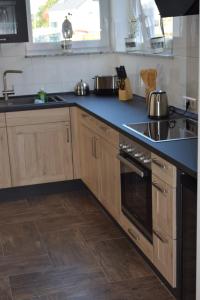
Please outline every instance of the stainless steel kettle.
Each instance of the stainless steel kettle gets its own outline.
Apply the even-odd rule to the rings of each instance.
[[[168,116],[168,100],[166,92],[160,90],[158,91],[153,91],[149,94],[148,101],[148,114],[150,118],[160,119]]]
[[[75,94],[75,95],[80,96],[85,96],[89,95],[90,91],[89,89],[89,85],[81,80],[81,81],[77,83],[74,90]]]

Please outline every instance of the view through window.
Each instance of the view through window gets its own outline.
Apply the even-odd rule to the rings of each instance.
[[[30,0],[32,23],[32,27],[33,43],[55,43],[59,42],[63,40],[62,29],[62,25],[66,17],[66,15],[72,24],[73,30],[73,41],[92,41],[101,39],[100,18],[100,7],[99,0]]]

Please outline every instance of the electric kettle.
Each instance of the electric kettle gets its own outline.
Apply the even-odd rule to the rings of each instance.
[[[168,100],[166,92],[159,90],[160,91],[155,90],[155,91],[150,92],[148,99],[148,116],[153,119],[160,119],[168,116]]]

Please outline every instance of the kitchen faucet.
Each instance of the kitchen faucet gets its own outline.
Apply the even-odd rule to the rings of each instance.
[[[15,88],[13,88],[9,90],[7,87],[7,74],[20,74],[24,72],[20,70],[6,70],[3,74],[3,86],[4,88],[2,92],[5,101],[8,101],[9,95],[13,95],[15,94],[14,89]]]

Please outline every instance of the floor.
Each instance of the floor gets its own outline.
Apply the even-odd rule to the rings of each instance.
[[[105,300],[109,299],[116,300],[153,300],[157,299],[164,300],[169,300],[173,299],[164,287],[154,275],[143,259],[138,255],[133,246],[126,236],[118,227],[102,210],[87,190],[45,196],[29,197],[15,201],[7,199],[0,201],[0,300],[91,300]]]

